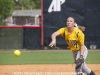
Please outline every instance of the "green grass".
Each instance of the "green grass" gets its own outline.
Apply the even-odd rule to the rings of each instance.
[[[21,56],[19,57],[15,57],[13,53],[14,52],[0,52],[0,65],[6,65],[4,64],[8,65],[9,63],[9,65],[16,64],[69,64],[75,62],[73,60],[72,53],[70,52],[62,52],[64,51],[60,52],[36,52],[33,51],[29,52],[22,52]],[[100,52],[96,51],[92,52],[89,52],[86,62],[89,63],[95,63],[93,64],[97,63],[100,63]]]
[[[86,60],[87,63],[100,64],[100,51],[92,51],[94,52],[89,52]]]

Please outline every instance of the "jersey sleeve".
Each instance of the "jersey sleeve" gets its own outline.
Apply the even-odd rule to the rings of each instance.
[[[79,42],[81,45],[84,44],[84,35],[82,31],[80,31],[78,35]]]
[[[66,28],[60,28],[58,31],[63,38],[64,36],[64,29]]]

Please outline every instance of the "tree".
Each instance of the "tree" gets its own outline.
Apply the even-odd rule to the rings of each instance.
[[[0,0],[0,25],[4,24],[3,19],[7,18],[12,12],[14,4],[14,0]]]
[[[41,0],[33,0],[31,1],[35,1],[34,2],[36,6],[35,8],[38,9],[40,9],[41,4],[40,3]]]
[[[22,10],[29,9],[35,9],[36,7],[35,2],[34,4],[34,0],[18,0],[18,2],[16,2],[15,9],[15,10],[18,9]]]

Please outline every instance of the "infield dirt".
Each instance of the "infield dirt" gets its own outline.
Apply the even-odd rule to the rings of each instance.
[[[33,64],[29,65],[0,65],[0,75],[76,75],[74,69],[74,63],[73,65],[71,64]],[[87,64],[89,68],[93,70],[96,74],[96,75],[100,75],[100,64]]]

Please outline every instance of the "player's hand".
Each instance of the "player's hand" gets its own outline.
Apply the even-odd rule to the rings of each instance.
[[[82,56],[81,54],[79,60],[80,58],[83,62],[84,61],[83,54]]]
[[[54,40],[53,39],[49,45],[51,47],[56,46],[56,41]]]

